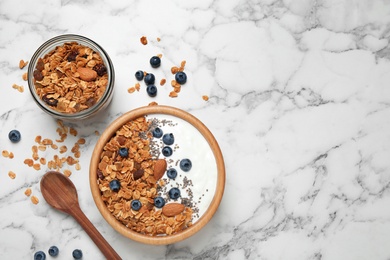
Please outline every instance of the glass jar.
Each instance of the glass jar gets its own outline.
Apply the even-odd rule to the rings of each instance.
[[[95,42],[83,36],[70,34],[66,34],[52,38],[41,45],[36,51],[29,62],[28,73],[28,83],[30,91],[34,100],[43,111],[56,118],[64,120],[80,120],[88,118],[96,114],[107,107],[111,101],[113,94],[115,77],[114,68],[111,60],[105,50]]]

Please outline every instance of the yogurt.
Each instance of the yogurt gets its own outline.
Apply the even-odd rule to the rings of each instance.
[[[207,210],[210,205],[217,187],[217,166],[214,154],[208,142],[198,130],[193,125],[182,119],[174,116],[162,114],[152,114],[145,118],[152,121],[152,127],[159,127],[164,133],[173,133],[175,141],[170,147],[173,151],[172,155],[166,157],[160,152],[165,145],[161,138],[152,138],[152,152],[156,159],[165,159],[168,165],[167,169],[171,168],[175,168],[178,176],[174,179],[169,179],[166,172],[162,178],[165,184],[159,192],[159,195],[165,198],[168,203],[174,201],[168,197],[168,191],[174,187],[179,188],[182,196],[176,201],[192,208],[193,212],[193,216],[192,223],[195,223]],[[189,159],[192,163],[192,168],[187,172],[182,170],[179,165],[181,159]]]

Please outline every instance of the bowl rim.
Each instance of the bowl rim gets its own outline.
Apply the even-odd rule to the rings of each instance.
[[[31,58],[27,68],[28,74],[27,82],[28,84],[29,90],[35,103],[46,113],[56,118],[67,120],[72,119],[84,119],[93,115],[100,111],[101,108],[111,101],[113,91],[115,84],[115,72],[113,63],[110,57],[103,47],[93,40],[85,36],[76,34],[61,34],[48,39],[39,46],[34,53]],[[75,113],[65,113],[57,111],[51,108],[44,103],[37,94],[35,90],[35,86],[33,78],[33,73],[38,60],[57,47],[69,42],[75,42],[88,47],[99,53],[103,61],[107,68],[108,80],[106,90],[100,100],[93,106],[85,110]]]
[[[154,245],[164,245],[179,242],[193,235],[205,226],[210,220],[218,208],[223,196],[225,185],[225,167],[222,153],[216,140],[208,128],[197,118],[184,110],[169,106],[156,105],[137,108],[123,114],[112,122],[101,135],[96,144],[91,157],[89,172],[90,187],[95,204],[103,217],[113,228],[124,236],[138,242]],[[101,199],[101,193],[97,184],[97,175],[96,170],[98,166],[100,154],[105,144],[124,123],[139,117],[154,114],[164,114],[174,116],[185,120],[197,129],[201,133],[208,143],[215,157],[217,168],[217,186],[212,200],[206,212],[190,227],[176,234],[165,236],[150,236],[141,234],[126,227],[113,216],[109,211],[107,207]]]

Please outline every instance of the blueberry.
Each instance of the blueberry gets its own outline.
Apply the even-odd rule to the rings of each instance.
[[[151,85],[155,83],[155,78],[154,74],[150,73],[149,73],[144,77],[144,81],[146,85]]]
[[[135,74],[135,78],[139,81],[141,81],[144,77],[144,72],[140,70],[138,70]]]
[[[128,149],[129,148],[121,147],[118,152],[121,157],[127,157],[128,155]]]
[[[161,197],[158,197],[154,198],[154,205],[158,208],[162,208],[165,204],[165,200]]]
[[[138,200],[132,200],[131,204],[131,208],[136,211],[138,211],[141,207],[142,205],[140,201]]]
[[[116,179],[115,179],[111,181],[110,180],[109,186],[112,191],[117,192],[118,192],[121,186],[120,181]]]
[[[163,132],[161,128],[157,127],[153,129],[152,133],[153,137],[157,138],[161,138],[163,134]]]
[[[45,260],[46,258],[46,254],[42,251],[37,251],[34,255],[34,260]]]
[[[59,250],[57,246],[51,246],[48,251],[49,255],[52,256],[57,256],[59,254]]]
[[[157,87],[154,85],[148,85],[146,89],[147,93],[150,97],[155,97],[157,94]]]
[[[177,74],[176,72],[175,78],[176,82],[180,84],[185,84],[187,80],[187,76],[186,73],[182,72],[178,72]]]
[[[167,174],[168,178],[173,179],[175,179],[177,176],[177,170],[174,168],[170,168],[167,170]]]
[[[173,152],[171,147],[167,146],[165,146],[164,148],[163,146],[162,153],[165,157],[167,157],[171,156]]]
[[[81,259],[83,255],[82,251],[79,249],[75,249],[74,251],[73,249],[72,255],[74,259]]]
[[[16,143],[20,141],[21,137],[21,135],[19,131],[17,130],[12,130],[10,131],[8,136],[11,142]]]
[[[160,67],[161,63],[161,59],[157,56],[153,56],[153,58],[152,56],[150,60],[150,64],[153,68],[157,68]]]
[[[169,196],[170,198],[175,200],[179,198],[180,196],[180,190],[177,188],[171,188],[169,191]]]
[[[166,133],[168,134],[164,134],[163,139],[163,143],[167,145],[172,145],[174,142],[174,135],[171,133]]]
[[[185,158],[187,159],[183,159],[179,162],[181,163],[179,164],[181,169],[186,172],[190,171],[192,167],[192,163],[189,159]]]

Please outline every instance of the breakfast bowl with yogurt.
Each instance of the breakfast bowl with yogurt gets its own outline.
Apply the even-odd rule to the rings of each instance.
[[[216,211],[223,196],[225,181],[225,170],[222,154],[215,138],[205,125],[192,115],[182,110],[172,107],[155,105],[136,109],[124,114],[111,123],[98,140],[93,152],[90,165],[90,185],[93,198],[100,212],[107,222],[117,231],[126,237],[142,243],[160,245],[178,242],[191,236],[204,227],[210,220]]]

